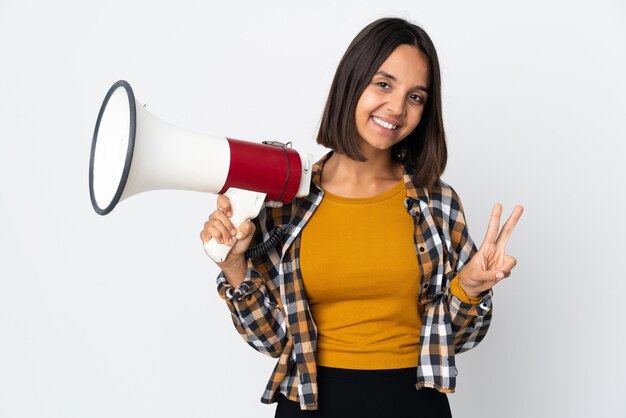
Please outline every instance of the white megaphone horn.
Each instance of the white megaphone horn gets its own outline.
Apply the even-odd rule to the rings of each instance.
[[[110,88],[100,108],[91,146],[89,180],[91,202],[96,212],[101,215],[107,215],[122,200],[145,191],[169,189],[197,191],[225,194],[231,199],[232,213],[231,221],[236,228],[244,221],[257,217],[265,200],[270,205],[280,205],[296,198],[308,195],[311,175],[311,156],[293,149],[287,145],[274,142],[256,143],[197,133],[176,127],[158,118],[149,112],[135,99],[132,89],[126,81],[120,80]],[[207,253],[215,262],[223,262],[232,246],[218,243],[214,238],[204,245]]]

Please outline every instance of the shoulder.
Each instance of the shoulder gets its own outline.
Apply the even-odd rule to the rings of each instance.
[[[443,210],[445,215],[456,217],[457,213],[455,212],[463,212],[461,200],[458,194],[452,186],[442,180],[439,180],[432,186],[428,188],[428,197],[430,206],[437,207],[442,210]]]
[[[432,209],[434,215],[435,221],[449,240],[449,244],[448,253],[452,254],[453,266],[460,260],[462,266],[475,253],[476,248],[469,234],[467,222],[462,204],[459,196],[452,186],[440,180],[435,185],[430,188],[429,193],[430,200],[429,205]]]

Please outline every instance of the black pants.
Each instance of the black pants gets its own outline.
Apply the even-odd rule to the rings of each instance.
[[[406,418],[451,418],[450,406],[446,395],[430,388],[416,389],[416,368],[410,368],[387,370],[353,370],[323,367],[318,366],[319,409],[314,411],[301,411],[299,404],[280,395],[276,411],[275,418],[295,418],[299,417],[334,418]]]

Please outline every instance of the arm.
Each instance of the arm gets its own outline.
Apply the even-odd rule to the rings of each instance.
[[[468,350],[478,345],[485,336],[489,328],[492,314],[491,299],[493,295],[491,289],[475,296],[467,294],[460,283],[460,273],[476,253],[477,249],[469,234],[461,200],[454,190],[450,187],[452,194],[449,227],[452,253],[450,259],[455,276],[451,281],[447,298],[454,341],[455,353],[460,353]]]
[[[474,347],[484,338],[490,323],[492,313],[491,304],[493,292],[492,287],[501,280],[510,276],[512,270],[517,263],[516,259],[505,252],[505,246],[513,230],[523,211],[523,206],[516,206],[501,231],[499,227],[502,208],[499,203],[494,206],[484,241],[478,250],[469,237],[462,207],[459,197],[452,189],[452,207],[449,225],[454,251],[457,257],[454,269],[457,274],[458,285],[469,298],[480,298],[480,303],[464,303],[453,291],[448,293],[449,308],[454,336],[455,352],[462,352]]]
[[[453,289],[449,294],[448,298],[449,310],[451,318],[451,322],[454,338],[454,346],[456,354],[461,353],[477,346],[484,338],[489,328],[492,316],[491,295],[491,289],[483,298],[479,299],[477,303],[467,302],[455,294]]]
[[[263,240],[265,229],[263,220],[267,216],[263,208],[261,214],[253,220],[242,224],[236,234],[232,233],[233,227],[229,220],[230,204],[226,196],[218,196],[218,209],[210,217],[201,233],[201,238],[205,243],[212,237],[220,242],[227,242],[231,239],[236,242],[224,262],[217,264],[222,270],[217,279],[218,293],[225,302],[231,314],[231,318],[237,331],[248,344],[256,350],[273,357],[278,357],[282,352],[287,341],[286,327],[281,308],[277,302],[278,294],[262,264],[255,268],[251,261],[246,262],[244,256],[245,252],[251,243],[257,243]]]
[[[231,318],[236,329],[243,339],[254,349],[264,354],[274,357],[280,356],[287,341],[284,317],[280,308],[268,290],[260,273],[250,265],[245,271],[245,276],[242,282],[235,288],[229,284],[224,271],[221,272],[217,279],[217,287],[220,297],[224,299],[231,314]]]

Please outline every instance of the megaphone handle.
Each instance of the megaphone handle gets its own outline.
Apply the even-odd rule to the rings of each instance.
[[[245,220],[257,217],[262,207],[266,194],[242,189],[230,188],[224,194],[229,198],[231,205],[232,215],[230,219],[235,228],[238,228]],[[212,238],[204,245],[205,252],[212,260],[218,263],[223,262],[234,245],[221,244],[216,240]]]

